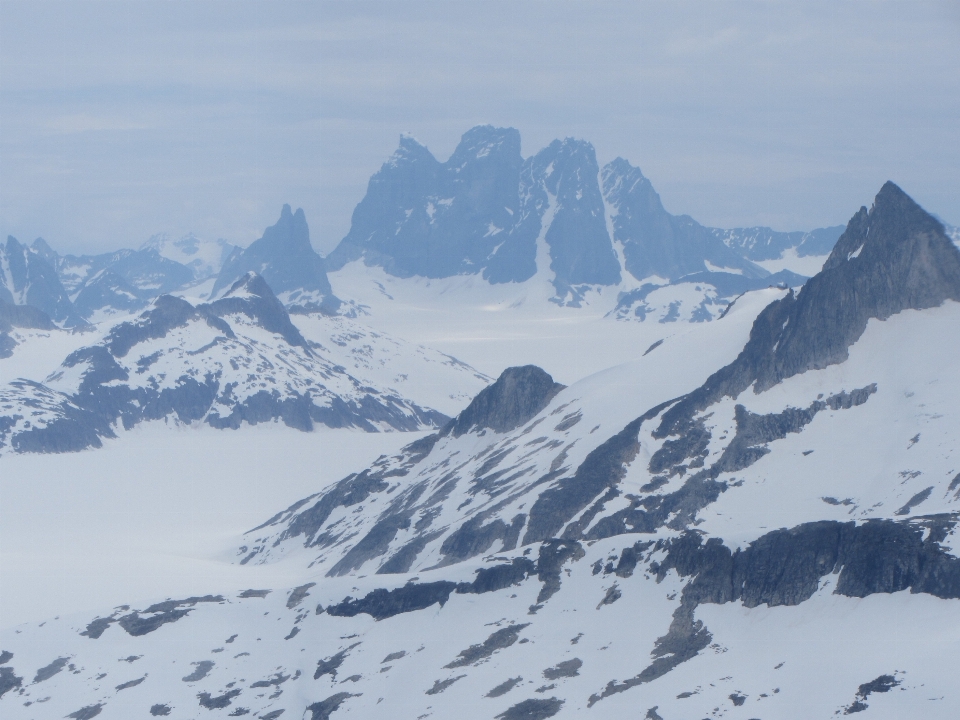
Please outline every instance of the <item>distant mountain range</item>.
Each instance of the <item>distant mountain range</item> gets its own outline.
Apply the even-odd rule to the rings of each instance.
[[[443,164],[412,137],[402,136],[398,150],[370,180],[367,193],[354,212],[350,231],[326,260],[331,271],[358,260],[400,277],[444,278],[459,274],[480,274],[491,283],[522,282],[536,275],[538,251],[546,258],[558,299],[574,304],[588,287],[620,285],[626,272],[636,281],[676,282],[696,273],[724,273],[758,281],[772,274],[752,261],[780,257],[784,251],[795,248],[799,255],[828,254],[843,228],[838,226],[805,233],[779,233],[767,228],[724,230],[706,228],[688,216],[669,215],[648,178],[621,157],[600,168],[592,144],[570,138],[555,141],[527,160],[520,155],[520,135],[516,130],[483,126],[468,130],[451,157]]]
[[[428,149],[409,136],[402,136],[398,149],[370,180],[366,194],[354,210],[351,229],[326,259],[312,248],[305,213],[285,205],[277,222],[247,248],[187,235],[177,240],[156,234],[139,249],[94,255],[60,255],[41,238],[28,247],[11,238],[0,249],[0,302],[37,307],[59,327],[75,327],[141,311],[162,294],[200,284],[207,300],[218,296],[249,270],[258,273],[291,312],[356,313],[363,297],[338,297],[328,275],[356,262],[378,267],[393,277],[434,279],[477,274],[492,285],[523,283],[537,276],[552,284],[555,303],[577,307],[591,290],[618,287],[621,293],[610,314],[620,319],[709,320],[718,316],[733,297],[745,291],[771,285],[798,287],[807,277],[784,264],[775,273],[759,264],[783,258],[826,258],[843,229],[839,226],[804,232],[778,232],[765,227],[727,229],[707,228],[688,216],[668,214],[649,179],[622,157],[600,167],[592,144],[571,138],[555,141],[529,158],[522,158],[518,130],[481,125],[468,130],[447,162],[439,162]]]

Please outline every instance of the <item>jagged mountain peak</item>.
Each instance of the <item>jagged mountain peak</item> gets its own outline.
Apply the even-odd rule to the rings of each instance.
[[[918,245],[929,246],[927,251],[936,255],[936,259],[930,256],[929,272],[950,272],[955,265],[956,248],[946,235],[943,224],[924,210],[893,182],[887,181],[878,193],[871,208],[862,207],[850,221],[824,265],[823,270],[829,270],[842,266],[855,258],[862,264],[877,263],[893,267],[898,264],[923,262],[925,258],[914,254],[923,251]],[[946,263],[938,268],[940,262]]]
[[[300,207],[294,212],[289,204],[284,204],[279,218],[276,224],[265,229],[261,239],[257,241],[266,244],[275,244],[290,250],[302,250],[306,248],[313,248],[310,244],[309,231],[304,211]]]
[[[244,297],[248,295],[252,295],[258,297],[264,297],[276,299],[276,297],[264,279],[257,273],[253,271],[249,271],[241,277],[223,294],[222,298],[235,297]]]
[[[640,168],[632,165],[629,161],[621,157],[617,157],[602,168],[601,174],[604,194],[609,197],[621,197],[625,194],[631,194],[640,200],[647,213],[665,213],[661,199],[648,178],[644,176]]]
[[[313,354],[299,330],[293,324],[284,306],[272,291],[267,282],[257,273],[250,271],[237,280],[221,298],[201,308],[208,308],[217,316],[239,313],[247,317],[264,329],[281,335],[290,345],[299,346],[309,357]]]
[[[327,275],[324,260],[313,248],[310,241],[309,229],[303,209],[297,209],[295,213],[290,206],[285,204],[276,223],[266,229],[261,237],[244,250],[236,249],[225,262],[211,292],[211,297],[216,297],[224,290],[251,271],[260,275],[285,304],[299,306],[307,309],[328,308],[335,310],[339,303],[333,294]]]
[[[0,247],[0,299],[12,304],[21,305],[31,305],[42,310],[58,324],[64,327],[80,327],[86,325],[84,319],[78,314],[57,274],[55,267],[45,258],[44,254],[21,243],[13,236],[8,236],[6,243]]]
[[[793,290],[769,305],[755,319],[748,343],[734,362],[717,371],[701,386],[664,413],[657,435],[661,437],[681,434],[689,429],[694,415],[726,397],[736,398],[751,386],[757,394],[806,371],[823,369],[847,361],[850,346],[862,336],[870,319],[884,320],[907,309],[921,310],[939,306],[949,299],[960,302],[960,251],[945,234],[943,226],[890,181],[884,185],[869,212],[864,206],[853,216],[823,270],[809,280],[797,294]]]
[[[30,247],[49,263],[53,265],[58,255],[54,249],[46,242],[44,238],[38,237],[32,242]]]
[[[465,162],[498,155],[513,156],[520,159],[520,132],[514,128],[501,128],[490,125],[480,125],[472,128],[464,133],[457,147],[447,163],[456,167]]]
[[[854,215],[821,272],[809,281],[796,297],[796,307],[781,334],[783,339],[776,345],[775,359],[757,386],[761,389],[809,368],[821,368],[846,359],[848,347],[861,336],[869,319],[883,320],[904,310],[936,307],[948,299],[960,301],[960,252],[945,234],[943,226],[892,182],[887,182],[878,194],[870,212],[863,208]]]
[[[391,157],[384,165],[381,172],[389,167],[394,167],[411,162],[426,161],[432,164],[440,164],[427,147],[418,141],[415,137],[408,133],[402,133],[400,136],[398,146]]]

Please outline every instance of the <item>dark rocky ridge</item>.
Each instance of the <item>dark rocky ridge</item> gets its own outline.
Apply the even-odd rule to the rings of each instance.
[[[489,429],[501,433],[510,431],[526,423],[547,406],[552,398],[565,387],[553,381],[552,377],[539,367],[529,366],[507,368],[494,383],[480,391],[467,407],[443,430],[444,434],[450,433],[457,438],[468,432]]]
[[[665,413],[655,436],[662,437],[681,434],[693,415],[725,397],[736,397],[752,385],[757,394],[796,374],[844,362],[850,346],[860,338],[870,318],[883,320],[906,309],[924,309],[938,306],[948,299],[960,301],[960,251],[946,236],[942,226],[890,181],[880,190],[870,213],[863,207],[851,220],[820,273],[810,279],[797,296],[792,291],[763,310],[754,323],[748,343],[735,361],[712,375],[705,383]]]
[[[10,357],[18,342],[8,334],[15,328],[49,330],[54,330],[56,326],[47,314],[38,308],[28,305],[14,305],[0,298],[0,359]]]
[[[911,521],[871,520],[859,525],[854,522],[819,521],[770,532],[751,542],[745,549],[729,550],[718,537],[704,540],[699,531],[686,531],[675,539],[658,541],[655,550],[666,551],[663,560],[651,563],[650,570],[660,582],[671,569],[682,578],[689,578],[667,634],[656,640],[651,664],[634,677],[621,682],[611,681],[602,692],[591,696],[589,704],[659,678],[708,647],[712,634],[694,615],[700,603],[721,604],[740,601],[744,607],[798,605],[808,600],[818,591],[822,577],[837,574],[833,594],[861,598],[878,593],[892,593],[907,590],[946,599],[960,599],[960,559],[946,553],[940,545],[956,524],[957,515],[920,518]]]
[[[0,259],[8,268],[11,287],[7,287],[7,275],[0,272],[0,301],[13,305],[30,305],[41,310],[55,322],[65,327],[80,327],[86,324],[74,308],[53,266],[37,252],[21,244],[13,236],[8,236],[5,246],[0,246]]]

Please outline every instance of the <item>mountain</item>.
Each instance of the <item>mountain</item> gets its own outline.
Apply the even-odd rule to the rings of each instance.
[[[302,208],[293,213],[289,205],[284,205],[278,222],[265,230],[263,236],[245,249],[236,248],[224,262],[210,296],[215,297],[247,273],[252,272],[260,274],[284,304],[304,310],[317,310],[333,315],[342,304],[333,294],[326,272],[324,260],[312,247],[305,215]]]
[[[187,266],[191,269],[196,280],[201,280],[218,274],[224,262],[237,247],[222,238],[212,241],[198,238],[191,232],[175,240],[166,233],[160,233],[150,237],[148,241],[141,246],[140,250],[155,250],[160,256]]]
[[[39,253],[21,244],[13,236],[8,236],[6,244],[0,248],[0,301],[15,305],[29,305],[39,309],[63,327],[77,327],[86,324],[73,306],[59,278],[55,268]]]
[[[102,446],[102,438],[114,438],[120,425],[126,430],[151,419],[186,425],[199,422],[222,429],[273,421],[307,432],[317,424],[373,431],[387,429],[410,430],[439,426],[448,416],[402,397],[392,386],[405,385],[418,394],[417,385],[482,387],[487,380],[471,368],[438,353],[417,355],[414,350],[366,333],[350,333],[340,322],[323,340],[335,350],[305,338],[267,284],[259,275],[249,272],[213,303],[193,305],[183,299],[164,294],[136,320],[116,324],[99,343],[73,351],[46,380],[17,379],[0,389],[0,450],[23,452],[62,452]],[[410,358],[404,378],[395,378],[387,362],[392,350]],[[379,367],[351,360],[359,352],[379,360]],[[348,372],[346,362],[359,371],[357,376]],[[418,379],[404,384],[411,374]]]
[[[193,272],[181,263],[162,257],[154,247],[137,250],[123,249],[115,252],[96,255],[60,255],[41,237],[33,242],[31,249],[55,270],[58,278],[73,302],[76,310],[86,320],[98,322],[112,316],[129,314],[145,308],[156,297],[179,288],[193,279]]]
[[[794,251],[798,257],[819,256],[829,255],[844,229],[844,225],[824,228],[820,228],[807,232],[777,232],[768,227],[737,228],[726,230],[710,228],[711,233],[740,255],[752,261],[776,260],[782,258],[787,251]]]
[[[131,250],[125,249],[110,253],[77,256],[71,255],[60,256],[41,238],[33,243],[33,249],[50,259],[68,292],[75,297],[83,288],[87,282],[103,271],[110,271],[147,297],[153,297],[177,289],[194,278],[190,269],[180,263],[163,257],[154,249]]]
[[[237,542],[235,561],[250,569],[251,587],[243,592],[178,596],[18,627],[2,635],[0,706],[10,718],[31,717],[41,699],[45,717],[116,717],[197,712],[217,716],[338,718],[360,716],[499,718],[645,717],[652,720],[694,717],[777,718],[840,716],[953,718],[960,706],[950,633],[960,600],[958,423],[957,324],[960,320],[960,252],[939,223],[890,182],[850,220],[823,269],[798,291],[770,287],[745,293],[717,321],[670,336],[634,360],[563,387],[538,367],[511,367],[443,427],[279,512]],[[255,586],[258,566],[282,562],[294,580],[288,587]]]
[[[14,348],[18,345],[17,340],[9,334],[16,328],[42,330],[49,331],[57,328],[48,315],[39,309],[28,305],[13,305],[0,298],[0,359],[11,357]]]
[[[518,186],[521,167],[520,136],[516,130],[483,126],[468,131],[448,161],[440,164],[425,147],[409,136],[402,136],[397,151],[370,180],[366,195],[354,211],[350,232],[326,260],[332,271],[362,257],[367,263],[381,265],[390,273],[403,277],[414,275],[435,278],[481,271],[493,251],[504,242],[504,232],[510,229],[519,210]]]
[[[396,277],[438,279],[478,273],[491,284],[523,283],[541,274],[554,286],[554,302],[579,307],[593,289],[619,286],[625,291],[636,290],[636,281],[680,282],[685,275],[720,271],[715,283],[722,285],[731,273],[758,280],[771,274],[730,247],[711,230],[686,217],[667,214],[648,179],[621,157],[600,169],[592,144],[571,138],[557,141],[525,160],[520,155],[520,137],[517,130],[482,126],[467,131],[451,157],[443,164],[413,138],[402,136],[398,150],[371,179],[365,196],[354,212],[350,231],[326,260],[333,273],[358,260]],[[698,277],[699,284],[715,285],[711,275]]]
[[[611,206],[613,237],[623,248],[625,269],[639,281],[654,276],[674,280],[690,274],[713,270],[730,272],[752,278],[764,278],[768,273],[750,262],[717,239],[714,234],[688,216],[674,216],[667,213],[649,180],[626,160],[619,157],[603,168],[602,178],[604,194]]]
[[[409,137],[402,137],[399,149],[371,180],[365,197],[355,210],[350,232],[327,259],[332,271],[360,258],[403,278],[413,275],[434,278],[481,272],[490,283],[523,282],[536,274],[537,241],[544,241],[550,260],[549,266],[559,291],[581,285],[617,285],[624,269],[640,280],[656,274],[669,279],[709,269],[705,261],[759,278],[768,274],[734,252],[690,218],[669,216],[648,180],[621,157],[600,170],[592,144],[578,139],[557,140],[525,161],[520,156],[520,136],[516,130],[481,126],[468,131],[447,163],[439,163],[427,149]],[[622,269],[614,244],[621,246],[626,261]],[[612,239],[606,220],[611,215]]]

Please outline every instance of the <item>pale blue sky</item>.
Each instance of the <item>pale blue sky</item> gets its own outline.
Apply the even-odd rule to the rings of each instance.
[[[40,235],[61,251],[102,251],[139,244],[158,230],[224,238],[245,245],[276,219],[284,202],[305,208],[315,245],[327,253],[345,233],[370,176],[395,149],[400,132],[411,132],[444,161],[465,129],[482,122],[517,127],[527,156],[557,137],[577,136],[594,142],[601,164],[621,155],[640,167],[658,189],[667,209],[719,227],[765,224],[784,230],[843,223],[890,178],[945,220],[960,224],[960,4],[911,2],[457,2],[52,2],[1,2],[0,7],[0,231],[28,241]]]

